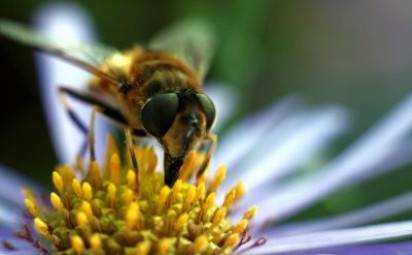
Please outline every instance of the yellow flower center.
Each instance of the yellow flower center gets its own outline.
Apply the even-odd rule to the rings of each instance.
[[[35,229],[45,239],[53,254],[187,254],[230,254],[242,244],[242,240],[246,237],[249,222],[256,213],[256,207],[251,207],[238,222],[233,223],[227,218],[233,206],[245,193],[245,186],[241,183],[236,184],[226,195],[222,204],[216,203],[216,192],[226,176],[226,167],[220,166],[212,178],[207,178],[206,172],[196,177],[196,170],[202,165],[204,154],[197,152],[190,152],[182,167],[180,177],[171,188],[164,185],[162,172],[156,171],[157,159],[152,147],[138,147],[128,148],[128,152],[134,153],[137,160],[137,166],[132,167],[130,154],[125,155],[125,160],[121,160],[113,138],[109,135],[105,165],[101,166],[95,162],[89,162],[87,167],[83,167],[80,161],[74,167],[60,166],[52,174],[52,179],[55,189],[50,195],[50,206],[43,203],[32,194],[29,190],[25,190],[25,204],[28,212],[33,216]],[[75,176],[86,176],[81,179]]]

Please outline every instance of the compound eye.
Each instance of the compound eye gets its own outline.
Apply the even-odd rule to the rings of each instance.
[[[196,94],[196,96],[206,116],[207,123],[206,125],[208,131],[212,126],[215,120],[216,116],[215,106],[214,105],[211,99],[205,94],[199,94]]]
[[[142,123],[145,129],[152,135],[156,137],[163,137],[172,125],[178,110],[179,102],[178,97],[176,93],[168,93],[164,94],[159,94],[152,97],[146,102],[142,109],[141,116]]]

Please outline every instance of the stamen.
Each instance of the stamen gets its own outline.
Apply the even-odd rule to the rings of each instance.
[[[63,205],[61,200],[59,196],[56,193],[52,192],[50,196],[50,200],[53,207],[58,210],[62,210],[63,209]]]
[[[216,225],[220,224],[221,221],[226,217],[227,211],[226,207],[222,207],[218,209],[215,213],[212,220],[213,224]]]
[[[37,217],[38,216],[38,212],[37,207],[34,201],[28,198],[27,197],[24,201],[25,206],[27,210],[33,217]]]
[[[171,191],[169,187],[165,185],[161,188],[159,198],[159,206],[157,207],[162,208],[164,207],[167,200],[169,196]]]
[[[61,176],[58,172],[54,171],[52,174],[52,179],[54,186],[61,195],[63,192],[63,181]]]
[[[180,172],[181,172],[180,177],[181,180],[185,181],[189,179],[192,176],[195,169],[194,166],[196,158],[196,153],[193,151],[191,151],[187,156],[185,161],[182,166]]]
[[[216,191],[221,184],[225,180],[226,176],[227,169],[226,166],[220,166],[217,171],[216,174],[209,187],[209,192],[213,192]]]
[[[202,235],[198,237],[197,237],[192,246],[193,248],[194,253],[200,253],[204,251],[207,247],[208,243],[208,240],[206,236]]]
[[[226,195],[224,201],[223,206],[228,207],[232,206],[235,200],[236,196],[236,191],[233,187]]]
[[[246,187],[244,183],[242,182],[238,182],[235,187],[236,193],[235,202],[239,201],[246,193]]]
[[[144,241],[140,243],[139,243],[136,248],[136,255],[145,255],[149,254],[150,247],[150,243],[148,241]]]
[[[78,226],[82,228],[83,227],[87,224],[88,220],[87,214],[82,211],[79,211],[76,215],[76,221]]]
[[[206,193],[206,188],[204,183],[199,183],[201,184],[198,184],[196,192],[196,201],[200,201],[204,200]]]
[[[130,189],[135,190],[136,188],[136,175],[134,171],[132,170],[128,170],[127,173],[126,177],[127,181],[127,184]]]
[[[251,207],[243,214],[243,218],[249,220],[251,220],[256,214],[257,210],[257,206],[253,206]]]
[[[194,201],[196,197],[196,188],[193,186],[189,186],[185,199],[184,206],[184,210],[188,210],[188,209]]]
[[[46,223],[42,220],[40,218],[36,217],[34,220],[34,225],[37,232],[44,236],[48,236],[49,234],[48,227]]]
[[[134,203],[131,203],[127,211],[125,219],[126,220],[126,224],[129,229],[133,229],[137,224],[138,220],[139,208],[136,202],[132,202]]]
[[[247,219],[243,219],[233,228],[233,232],[241,234],[247,229],[248,225],[248,221]]]
[[[105,157],[105,163],[104,168],[106,173],[111,172],[109,171],[110,165],[111,156],[114,154],[120,155],[119,154],[119,150],[115,139],[111,133],[110,132],[107,136],[106,140],[107,142]]]
[[[182,182],[181,180],[177,180],[173,186],[168,198],[167,203],[169,205],[175,202],[177,197],[180,192],[182,188]]]
[[[52,247],[57,253],[84,254],[136,254],[140,255],[155,254],[231,254],[251,238],[247,232],[250,221],[256,213],[256,206],[250,207],[236,224],[232,224],[228,216],[231,208],[245,193],[244,183],[237,183],[226,195],[222,205],[216,205],[216,194],[226,175],[226,167],[221,165],[210,182],[206,183],[207,171],[198,177],[195,184],[188,181],[202,163],[202,153],[192,151],[183,165],[182,174],[171,188],[164,184],[163,174],[154,170],[157,160],[153,148],[137,148],[131,142],[131,137],[127,138],[129,154],[132,150],[138,166],[134,167],[132,157],[128,164],[123,165],[111,136],[107,153],[105,172],[101,173],[98,164],[94,161],[89,161],[86,177],[79,179],[75,177],[73,169],[68,166],[59,167],[52,175],[53,182],[56,191],[50,193],[51,208],[37,202],[35,195],[28,190],[24,191],[25,198],[24,202],[28,212],[34,217],[34,227],[45,239],[41,242],[49,242],[44,246]],[[33,245],[37,241],[31,238]],[[141,178],[139,184],[138,174]]]
[[[96,161],[92,161],[90,165],[88,173],[86,177],[86,181],[87,180],[95,187],[100,187],[101,182],[100,171],[98,164]]]
[[[232,234],[228,237],[227,238],[224,243],[224,248],[233,248],[239,241],[239,234],[235,233],[233,234]]]
[[[81,207],[80,208],[88,217],[92,217],[93,215],[93,211],[91,206],[89,202],[86,201],[82,201]]]
[[[75,193],[77,197],[81,198],[82,196],[82,190],[81,185],[78,179],[74,178],[72,181],[72,189],[74,193]]]
[[[124,204],[129,204],[134,200],[135,196],[134,192],[131,189],[127,188],[122,194],[121,196]]]
[[[187,224],[189,217],[190,216],[186,213],[183,213],[183,214],[179,216],[179,217],[175,223],[174,228],[176,232],[180,232],[183,231],[184,228]]]
[[[107,187],[107,197],[110,207],[114,208],[113,207],[115,206],[116,192],[117,191],[116,187],[113,183],[109,183]]]
[[[94,253],[98,254],[102,253],[102,244],[101,239],[99,235],[100,234],[93,234],[90,238],[89,242],[90,242],[91,249]]]
[[[118,185],[120,182],[120,160],[118,155],[117,154],[113,154],[111,157],[110,162],[110,177],[112,182],[116,185]]]
[[[83,196],[86,200],[91,201],[93,197],[93,189],[91,185],[87,182],[84,182],[82,186],[82,192]]]
[[[85,248],[84,245],[82,238],[77,235],[75,235],[71,237],[71,244],[72,248],[76,253],[77,254],[81,254],[83,253]]]
[[[169,252],[171,249],[172,242],[171,241],[169,238],[164,238],[160,240],[158,246],[158,254],[160,255],[164,255],[169,254]]]

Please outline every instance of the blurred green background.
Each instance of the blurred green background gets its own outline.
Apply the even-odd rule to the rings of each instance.
[[[211,21],[218,34],[218,50],[213,60],[212,67],[207,79],[213,81],[220,81],[236,88],[241,96],[238,117],[257,110],[286,95],[294,93],[304,96],[310,104],[339,103],[353,111],[354,126],[350,133],[338,142],[330,156],[338,152],[368,128],[393,105],[412,91],[412,1],[377,1],[357,1],[262,1],[239,0],[233,1],[100,1],[84,0],[80,2],[92,17],[102,42],[120,48],[126,48],[137,42],[145,42],[157,31],[175,21],[188,17],[201,17]],[[46,184],[49,180],[50,171],[56,162],[48,135],[36,85],[37,78],[31,52],[3,40],[0,43],[0,74],[2,86],[0,91],[0,162],[22,172],[28,176]],[[365,184],[353,186],[335,194],[298,217],[306,217],[345,211],[410,189],[412,173],[406,168],[390,176],[375,179]],[[31,0],[0,1],[0,16],[27,24],[32,14],[47,1]]]

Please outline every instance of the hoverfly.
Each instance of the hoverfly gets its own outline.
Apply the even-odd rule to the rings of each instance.
[[[198,22],[186,22],[177,24],[169,29],[163,31],[150,42],[147,47],[137,46],[125,51],[119,51],[110,47],[103,46],[73,44],[49,39],[45,36],[10,21],[0,20],[0,34],[37,50],[53,55],[86,71],[93,75],[86,88],[81,91],[68,87],[60,87],[58,92],[70,117],[79,128],[87,133],[87,126],[83,124],[65,99],[68,96],[85,102],[98,108],[99,112],[130,130],[136,139],[141,136],[152,136],[162,145],[164,152],[164,180],[167,185],[172,186],[179,176],[179,171],[188,152],[194,149],[206,148],[206,159],[199,172],[203,171],[206,167],[216,144],[216,137],[210,131],[215,119],[215,108],[213,102],[203,91],[203,80],[207,70],[212,50],[213,38],[208,27]]]

